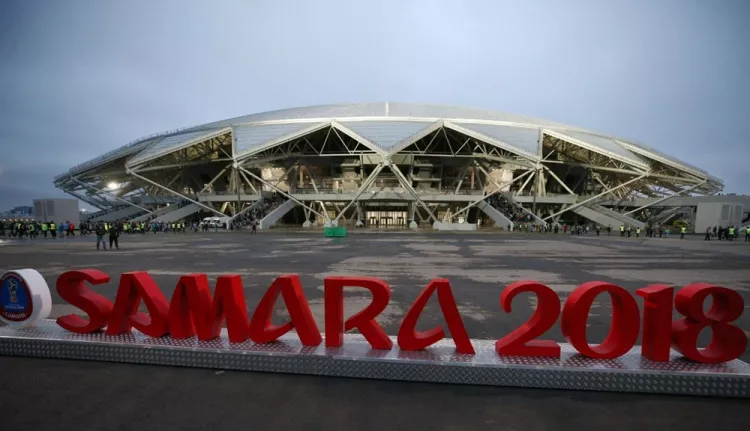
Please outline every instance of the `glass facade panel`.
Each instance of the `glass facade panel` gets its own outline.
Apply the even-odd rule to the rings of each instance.
[[[399,144],[420,135],[422,131],[432,126],[435,123],[429,122],[391,121],[342,121],[341,124],[379,148],[383,150],[388,151]]]
[[[532,155],[537,155],[539,146],[538,142],[539,132],[539,128],[527,128],[485,124],[472,124],[455,122],[455,124],[509,145]]]
[[[561,134],[599,148],[604,151],[604,154],[609,153],[616,155],[621,159],[626,160],[643,167],[647,167],[646,163],[638,156],[617,143],[615,140],[585,133],[570,131],[561,131],[557,133]]]
[[[235,143],[235,155],[237,156],[249,153],[269,142],[286,138],[291,138],[306,130],[324,126],[326,123],[286,123],[284,124],[258,125],[238,126],[234,127],[233,131]]]
[[[164,155],[176,150],[182,147],[186,144],[192,141],[200,142],[203,138],[207,138],[217,132],[216,128],[209,130],[204,130],[185,133],[164,137],[158,142],[149,146],[128,161],[128,165],[134,165],[154,157]]]

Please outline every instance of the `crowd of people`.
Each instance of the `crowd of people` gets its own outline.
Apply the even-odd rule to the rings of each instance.
[[[732,241],[738,239],[741,233],[744,233],[744,242],[750,242],[750,226],[743,227],[745,232],[741,232],[743,229],[736,226],[730,226],[726,227],[720,226],[713,226],[706,229],[704,240],[707,241],[714,239]]]
[[[78,226],[68,221],[63,222],[58,224],[53,221],[49,222],[39,222],[34,220],[22,219],[12,219],[8,220],[0,220],[0,237],[30,238],[34,239],[40,236],[54,238],[68,236],[75,236],[77,230],[81,233],[87,232],[90,228],[89,224],[83,223]]]
[[[271,212],[283,204],[286,200],[283,195],[274,192],[270,197],[265,198],[254,208],[238,216],[234,221],[234,228],[240,228],[248,226],[253,228],[257,226],[260,221]]]
[[[514,223],[528,223],[534,220],[534,218],[528,211],[524,210],[521,206],[510,201],[508,198],[501,194],[495,194],[486,199],[486,202],[491,206],[499,211]]]

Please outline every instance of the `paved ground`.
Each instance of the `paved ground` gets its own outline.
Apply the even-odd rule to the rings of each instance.
[[[249,311],[253,309],[275,276],[286,273],[299,274],[314,313],[322,328],[322,279],[329,275],[368,275],[381,277],[391,284],[394,296],[380,323],[393,335],[403,314],[424,285],[433,277],[449,277],[471,338],[499,338],[527,319],[535,306],[535,297],[517,297],[511,316],[499,311],[498,298],[503,286],[515,280],[536,279],[550,286],[564,299],[579,283],[594,280],[611,281],[632,291],[656,281],[680,286],[700,280],[738,289],[750,306],[750,244],[686,239],[622,239],[618,237],[578,237],[531,234],[505,235],[463,234],[355,233],[345,240],[325,240],[318,234],[293,232],[252,235],[224,233],[172,235],[166,234],[122,237],[121,251],[96,251],[92,238],[0,244],[0,270],[25,267],[38,269],[52,287],[58,274],[69,268],[98,268],[113,276],[113,281],[99,290],[113,299],[118,275],[125,271],[148,270],[168,296],[180,275],[190,272],[206,272],[212,280],[221,273],[243,274]],[[746,401],[691,398],[464,387],[240,373],[216,374],[212,371],[59,361],[0,358],[0,382],[14,391],[0,391],[0,405],[16,405],[3,419],[35,429],[55,424],[64,429],[82,424],[107,404],[118,405],[83,429],[132,429],[154,420],[148,428],[171,429],[227,428],[252,421],[263,429],[413,429],[418,425],[438,429],[520,429],[595,428],[696,429],[720,425],[724,429],[750,429]],[[604,297],[593,306],[589,323],[590,342],[603,340],[609,328],[610,302]],[[258,422],[259,415],[283,404],[294,405],[300,414],[285,414]],[[347,315],[367,304],[367,296],[352,291],[346,302]],[[440,321],[437,305],[431,303],[421,324],[428,328]],[[18,400],[49,399],[37,414]],[[56,297],[55,316],[72,311]],[[75,398],[74,412],[63,413],[62,402]],[[738,323],[750,335],[750,311]],[[563,341],[557,325],[546,337]],[[276,318],[281,322],[285,313],[282,307]],[[35,389],[27,386],[29,381],[41,386]],[[132,427],[122,424],[136,417]],[[750,362],[750,352],[741,359]]]

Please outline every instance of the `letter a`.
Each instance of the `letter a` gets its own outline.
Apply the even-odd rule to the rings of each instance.
[[[415,328],[420,316],[432,294],[437,290],[440,307],[452,337],[458,353],[467,354],[476,354],[463,323],[454,298],[449,281],[445,279],[434,279],[425,287],[408,311],[400,327],[397,340],[401,350],[408,351],[422,350],[429,346],[434,344],[445,337],[445,333],[441,326],[422,332],[417,332]]]
[[[105,335],[118,335],[129,332],[133,328],[150,337],[160,337],[168,334],[168,304],[163,294],[159,289],[157,285],[147,272],[122,273],[114,306]],[[142,298],[149,314],[138,312],[139,304]]]
[[[268,343],[276,340],[294,327],[303,345],[308,346],[318,346],[323,340],[309,307],[297,275],[285,275],[276,278],[264,295],[254,313],[249,325],[250,337],[256,343]],[[271,316],[280,293],[289,311],[290,321],[282,325],[271,325]]]

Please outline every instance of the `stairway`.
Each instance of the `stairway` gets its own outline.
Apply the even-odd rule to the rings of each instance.
[[[614,230],[624,223],[608,214],[605,214],[585,205],[582,205],[569,210],[588,220],[600,226],[604,227],[611,226]]]
[[[169,211],[158,217],[152,220],[151,223],[170,222],[175,222],[186,219],[185,218],[202,210],[203,208],[196,204],[192,203],[185,206],[176,209],[172,211]]]
[[[129,219],[134,216],[139,215],[145,211],[140,208],[132,206],[130,206],[123,208],[95,217],[88,221],[95,222],[109,222],[126,219]]]
[[[618,212],[605,207],[601,205],[596,203],[585,205],[595,211],[619,221],[619,224],[636,228],[645,229],[646,223]]]
[[[296,202],[290,199],[286,201],[277,207],[260,220],[259,227],[261,229],[267,229],[271,227],[277,223],[282,217],[298,205]]]
[[[508,217],[485,201],[482,201],[476,205],[481,210],[489,217],[494,221],[496,226],[506,229],[510,226],[510,229],[513,230],[515,225]]]
[[[131,220],[135,222],[139,222],[146,221],[150,217],[156,216],[157,217],[166,213],[170,211],[174,211],[180,207],[177,205],[168,205],[170,206],[165,205],[165,206],[159,208],[155,210],[151,213],[146,213],[137,217],[136,217]]]

